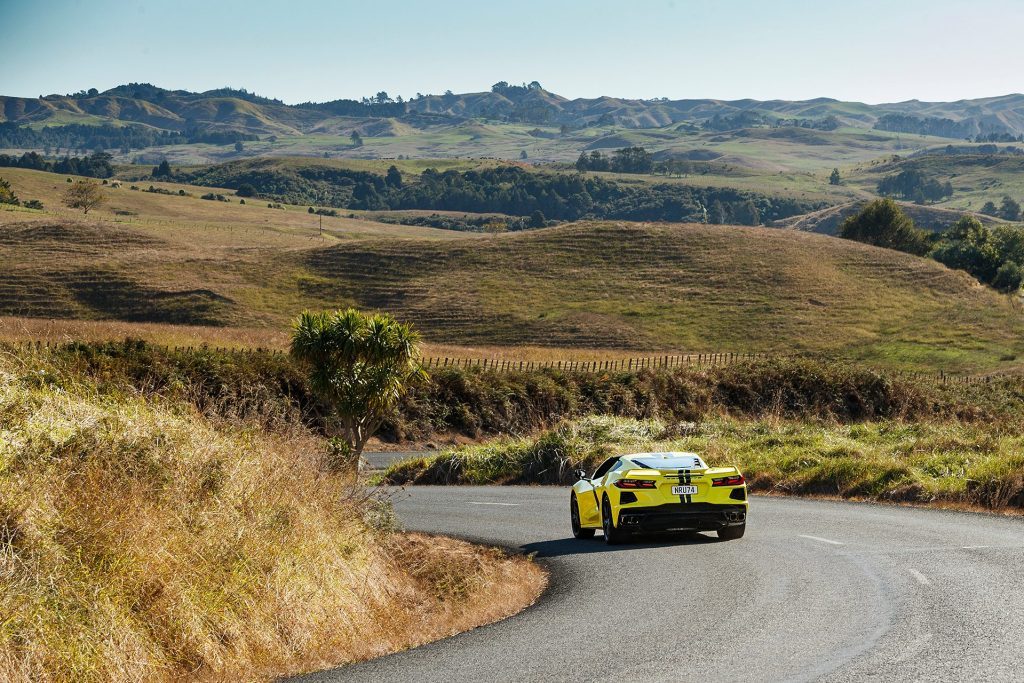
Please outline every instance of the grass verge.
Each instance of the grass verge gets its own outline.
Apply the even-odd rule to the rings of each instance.
[[[682,450],[699,452],[711,465],[737,465],[744,471],[752,491],[981,508],[989,510],[1024,510],[1024,434],[992,423],[942,422],[871,421],[848,424],[769,419],[748,420],[714,419],[698,423],[666,424],[660,421],[594,416],[562,424],[533,438],[505,439],[488,444],[451,449],[430,457],[415,458],[395,463],[380,476],[388,484],[568,484],[576,480],[572,472],[581,467],[591,472],[600,461],[615,453],[644,450]]]
[[[507,616],[530,604],[544,587],[544,574],[527,559],[453,540],[398,533],[387,501],[366,495],[349,480],[325,470],[319,457],[321,442],[299,427],[269,431],[255,422],[204,417],[189,403],[99,385],[36,358],[24,359],[0,353],[0,681],[263,680],[385,654]]]

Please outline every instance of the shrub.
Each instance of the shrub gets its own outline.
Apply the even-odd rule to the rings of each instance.
[[[1024,282],[1024,269],[1019,265],[1012,261],[1005,261],[998,269],[993,279],[992,283],[993,287],[1000,291],[1010,293],[1017,292],[1021,287]]]

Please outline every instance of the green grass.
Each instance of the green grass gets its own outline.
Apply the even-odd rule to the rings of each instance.
[[[987,201],[992,201],[998,207],[1003,197],[1008,195],[1020,202],[1024,200],[1024,156],[1005,154],[988,155],[978,154],[946,154],[941,147],[932,153],[904,158],[897,161],[881,160],[872,164],[865,164],[853,170],[849,176],[849,185],[867,192],[874,192],[880,179],[909,168],[919,169],[926,175],[935,178],[941,182],[950,181],[954,191],[953,196],[933,205],[937,207],[978,212]],[[999,150],[1010,146],[1021,146],[1013,143],[998,143]],[[957,142],[956,147],[972,147]]]
[[[679,450],[699,453],[711,466],[736,465],[745,473],[752,491],[975,507],[995,510],[1024,508],[1024,437],[1019,430],[1007,430],[997,424],[884,421],[844,424],[769,419],[749,420],[712,419],[698,423],[668,424],[658,421],[594,416],[566,423],[534,438],[500,440],[489,444],[455,448],[430,457],[409,459],[391,465],[380,477],[386,483],[453,483],[476,484],[529,483],[569,483],[578,467],[591,471],[607,456],[626,452]]]
[[[950,142],[946,139],[845,127],[834,131],[758,128],[742,131],[690,133],[674,124],[658,128],[626,128],[618,126],[589,127],[563,134],[554,126],[473,120],[421,127],[398,124],[363,132],[363,146],[352,146],[349,131],[366,126],[366,120],[343,119],[297,136],[279,132],[275,142],[268,139],[244,143],[245,150],[238,154],[231,145],[192,144],[157,147],[116,156],[117,161],[125,164],[138,157],[146,164],[155,164],[165,157],[173,164],[206,164],[262,156],[280,157],[301,156],[358,162],[389,161],[401,156],[420,161],[451,160],[458,164],[491,158],[517,160],[525,149],[530,163],[573,163],[582,151],[598,148],[607,153],[616,148],[637,145],[661,155],[681,155],[695,151],[719,155],[714,164],[770,177],[780,172],[816,175],[823,181],[833,167],[847,168],[893,153],[904,154]],[[530,133],[540,129],[542,138]]]

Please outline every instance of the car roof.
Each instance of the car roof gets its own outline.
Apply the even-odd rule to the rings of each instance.
[[[665,468],[670,469],[704,469],[708,466],[697,454],[690,452],[647,452],[630,454],[621,456],[640,466],[655,469]]]

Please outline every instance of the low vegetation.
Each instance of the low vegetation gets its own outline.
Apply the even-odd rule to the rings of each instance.
[[[567,422],[534,438],[500,440],[489,444],[447,450],[433,456],[403,460],[390,466],[380,478],[390,484],[568,484],[575,480],[576,469],[592,470],[605,458],[616,453],[649,450],[678,450],[698,452],[712,465],[739,465],[754,492],[836,497],[997,510],[1024,510],[1024,436],[1019,429],[1009,431],[996,424],[932,421],[910,422],[897,420],[869,421],[847,424],[825,421],[791,421],[776,416],[753,420],[717,419],[684,423],[604,417],[593,417]]]
[[[695,421],[723,415],[751,420],[774,413],[789,419],[813,419],[843,421],[905,419],[927,419],[1012,422],[1024,413],[1024,396],[1019,378],[1006,377],[968,383],[890,374],[843,363],[793,359],[773,359],[723,367],[581,373],[556,370],[495,372],[473,368],[441,368],[432,370],[428,381],[413,385],[398,404],[398,413],[383,422],[382,435],[390,441],[427,440],[448,434],[477,439],[502,434],[529,434],[565,419],[598,413],[637,418]],[[192,351],[168,349],[136,341],[62,344],[38,351],[47,362],[98,384],[104,391],[135,394],[186,403],[213,420],[242,420],[274,431],[303,426],[317,433],[327,433],[333,409],[310,388],[307,370],[282,353],[200,349]]]
[[[336,474],[326,463],[323,442],[292,422],[269,424],[238,415],[210,420],[172,392],[135,391],[104,379],[112,373],[86,373],[66,357],[4,352],[0,357],[0,664],[3,681],[206,680],[266,679],[384,654],[504,617],[532,601],[543,587],[544,576],[528,560],[446,539],[407,536],[396,531],[387,501],[363,493],[348,474]]]

